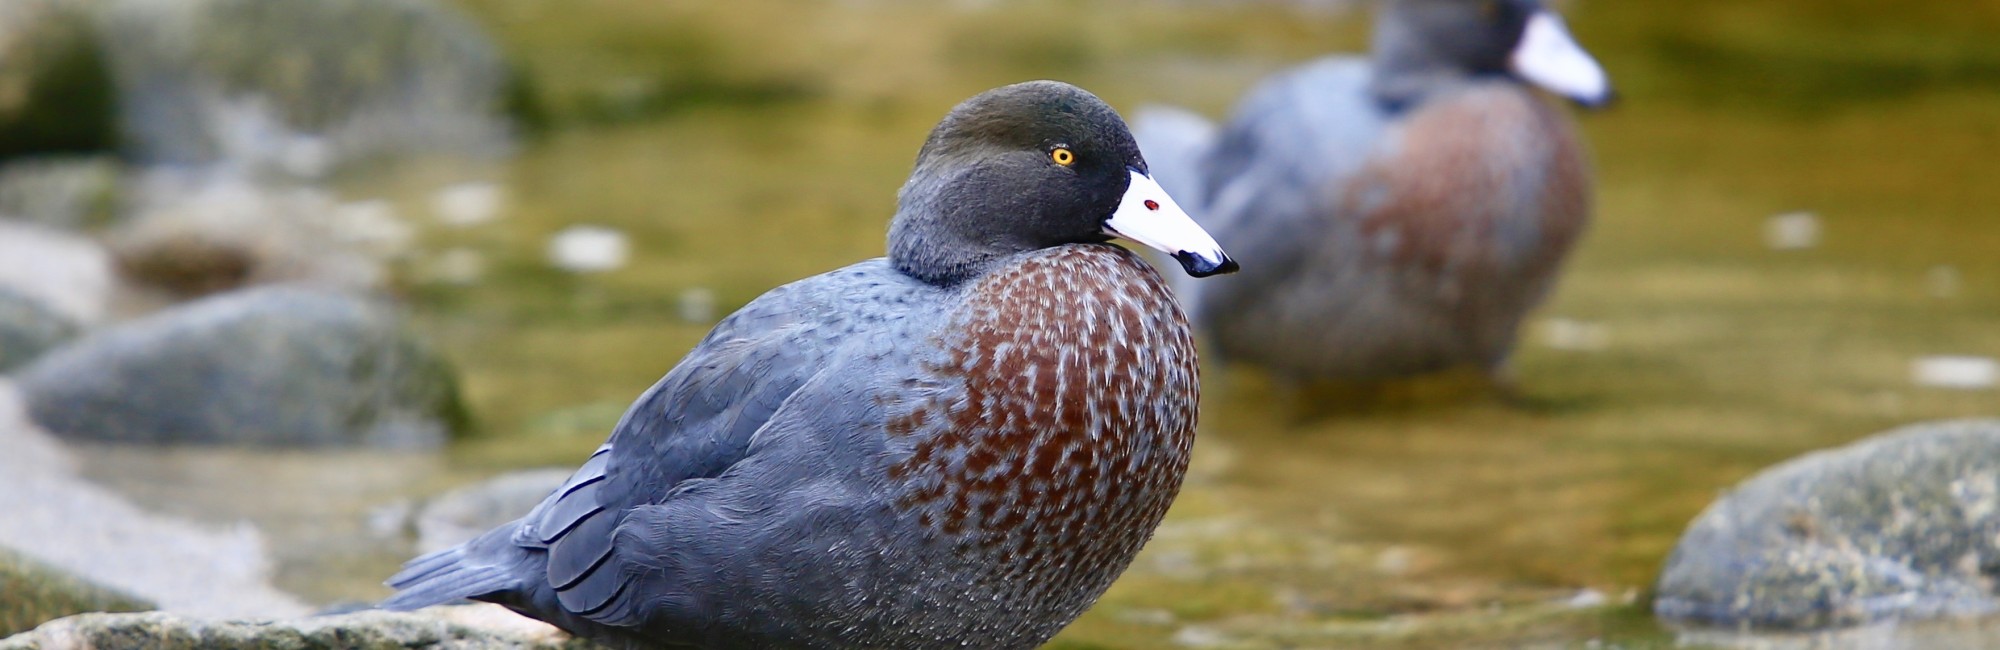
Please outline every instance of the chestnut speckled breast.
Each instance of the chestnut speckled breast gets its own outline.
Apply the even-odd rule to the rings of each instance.
[[[1592,182],[1583,146],[1565,112],[1536,95],[1532,83],[1590,106],[1607,102],[1611,93],[1603,72],[1569,37],[1560,19],[1537,0],[1389,0],[1382,5],[1374,54],[1368,59],[1328,58],[1277,74],[1248,95],[1228,122],[1217,127],[1185,111],[1154,108],[1141,116],[1139,132],[1163,182],[1215,236],[1260,262],[1235,277],[1181,288],[1194,322],[1224,362],[1247,362],[1295,379],[1381,380],[1464,366],[1482,368],[1503,382],[1519,326],[1551,290],[1563,262],[1590,219]]]
[[[933,339],[945,354],[924,366],[916,382],[945,387],[893,411],[887,430],[909,438],[910,451],[887,472],[903,482],[895,506],[995,567],[979,580],[1006,601],[1024,604],[1055,599],[1079,608],[1109,585],[1109,580],[1151,535],[1179,488],[1193,438],[1198,394],[1197,359],[1187,323],[1160,276],[1134,254],[1112,246],[1070,246],[1036,253],[978,281],[948,326]]]

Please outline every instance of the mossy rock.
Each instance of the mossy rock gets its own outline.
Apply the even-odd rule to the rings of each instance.
[[[34,628],[47,621],[87,612],[138,612],[154,609],[153,605],[133,596],[89,582],[6,549],[0,549],[0,639]]]
[[[85,230],[111,224],[117,211],[123,179],[122,165],[110,154],[92,155],[52,155],[0,163],[0,217],[26,221],[68,230]]]
[[[11,0],[0,7],[0,161],[56,153],[83,153],[112,151],[118,142],[114,84],[91,25],[90,7],[84,2],[57,0]]]
[[[227,444],[272,447],[328,447],[431,448],[466,430],[467,418],[452,369],[408,330],[399,311],[389,304],[334,291],[291,286],[277,286],[233,292],[191,302],[152,316],[95,332],[28,365],[17,378],[32,418],[61,437],[118,443],[167,444]]]
[[[1778,465],[1742,483],[1696,518],[1668,560],[1657,588],[1654,610],[1663,619],[1700,624],[1795,629],[1821,629],[1882,621],[1980,615],[2000,611],[1993,580],[2000,571],[2000,419],[1917,424],[1834,450],[1818,452]]]

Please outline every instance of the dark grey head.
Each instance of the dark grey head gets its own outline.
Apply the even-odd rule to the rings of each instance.
[[[1441,85],[1476,76],[1510,76],[1528,81],[1586,106],[1601,106],[1613,99],[1607,76],[1597,62],[1572,39],[1561,17],[1537,0],[1384,0],[1376,25],[1374,53],[1377,71],[1373,91],[1385,102],[1402,105],[1418,101]]]
[[[1072,85],[1050,81],[1034,81],[997,88],[960,103],[935,127],[919,153],[914,172],[899,195],[899,210],[889,231],[889,256],[899,270],[928,281],[949,284],[979,275],[995,260],[1015,253],[1073,243],[1095,243],[1120,235],[1173,255],[1192,276],[1201,277],[1235,270],[1236,264],[1152,180],[1134,139],[1119,115],[1096,96]]]

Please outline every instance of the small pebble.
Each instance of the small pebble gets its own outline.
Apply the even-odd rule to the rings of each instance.
[[[334,161],[334,152],[324,137],[305,135],[294,135],[284,143],[278,153],[278,162],[280,167],[290,174],[303,178],[322,178],[332,169]]]
[[[487,223],[498,217],[504,204],[504,192],[498,184],[486,182],[471,182],[452,185],[439,190],[433,197],[433,209],[440,222],[451,226],[466,227]]]
[[[1961,288],[1961,277],[1959,272],[1955,267],[1946,265],[1932,267],[1928,272],[1926,279],[1926,287],[1928,292],[1933,298],[1946,299],[1957,297]]]
[[[1415,555],[1410,548],[1399,546],[1393,546],[1382,551],[1376,560],[1376,569],[1381,573],[1394,576],[1405,574],[1410,571],[1414,563]]]
[[[437,282],[462,286],[476,284],[485,275],[486,265],[484,256],[476,251],[462,247],[448,249],[438,254],[431,264],[429,276]]]
[[[337,236],[348,242],[385,254],[395,254],[406,250],[415,239],[414,228],[399,218],[393,206],[385,200],[369,200],[342,204],[335,208],[333,214],[333,227]]]
[[[610,271],[623,267],[628,261],[629,246],[626,235],[620,231],[600,226],[580,225],[568,228],[556,234],[549,242],[548,255],[550,263],[559,268],[576,273],[590,273]]]
[[[1115,617],[1124,622],[1139,625],[1163,627],[1173,625],[1178,618],[1169,610],[1153,608],[1145,609],[1130,609],[1119,612]]]
[[[1211,628],[1196,626],[1190,626],[1181,629],[1173,636],[1173,642],[1178,646],[1199,648],[1223,646],[1231,641],[1222,633]]]
[[[683,290],[678,298],[677,307],[678,315],[682,321],[692,324],[705,324],[714,323],[716,316],[716,298],[712,290],[700,286]]]
[[[1564,604],[1568,607],[1577,609],[1594,608],[1608,604],[1609,600],[1605,594],[1597,590],[1587,588],[1581,590],[1571,597],[1565,600]]]
[[[1765,229],[1765,237],[1768,247],[1777,250],[1800,250],[1814,248],[1820,243],[1822,229],[1819,216],[1813,212],[1797,211],[1778,215],[1768,218]]]
[[[1552,318],[1545,321],[1543,330],[1545,343],[1551,348],[1559,350],[1585,352],[1603,350],[1609,346],[1610,336],[1608,327],[1600,323],[1587,322],[1563,318]]]
[[[1934,356],[1917,359],[1913,364],[1913,379],[1920,386],[1966,390],[1989,389],[2000,383],[2000,362],[1990,357],[1970,356]]]

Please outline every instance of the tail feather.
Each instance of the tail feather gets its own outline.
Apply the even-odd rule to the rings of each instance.
[[[390,578],[385,584],[398,590],[396,594],[380,603],[379,607],[386,610],[406,611],[516,589],[519,583],[511,566],[478,562],[466,554],[466,546],[459,546],[421,556],[405,564],[402,570]]]

